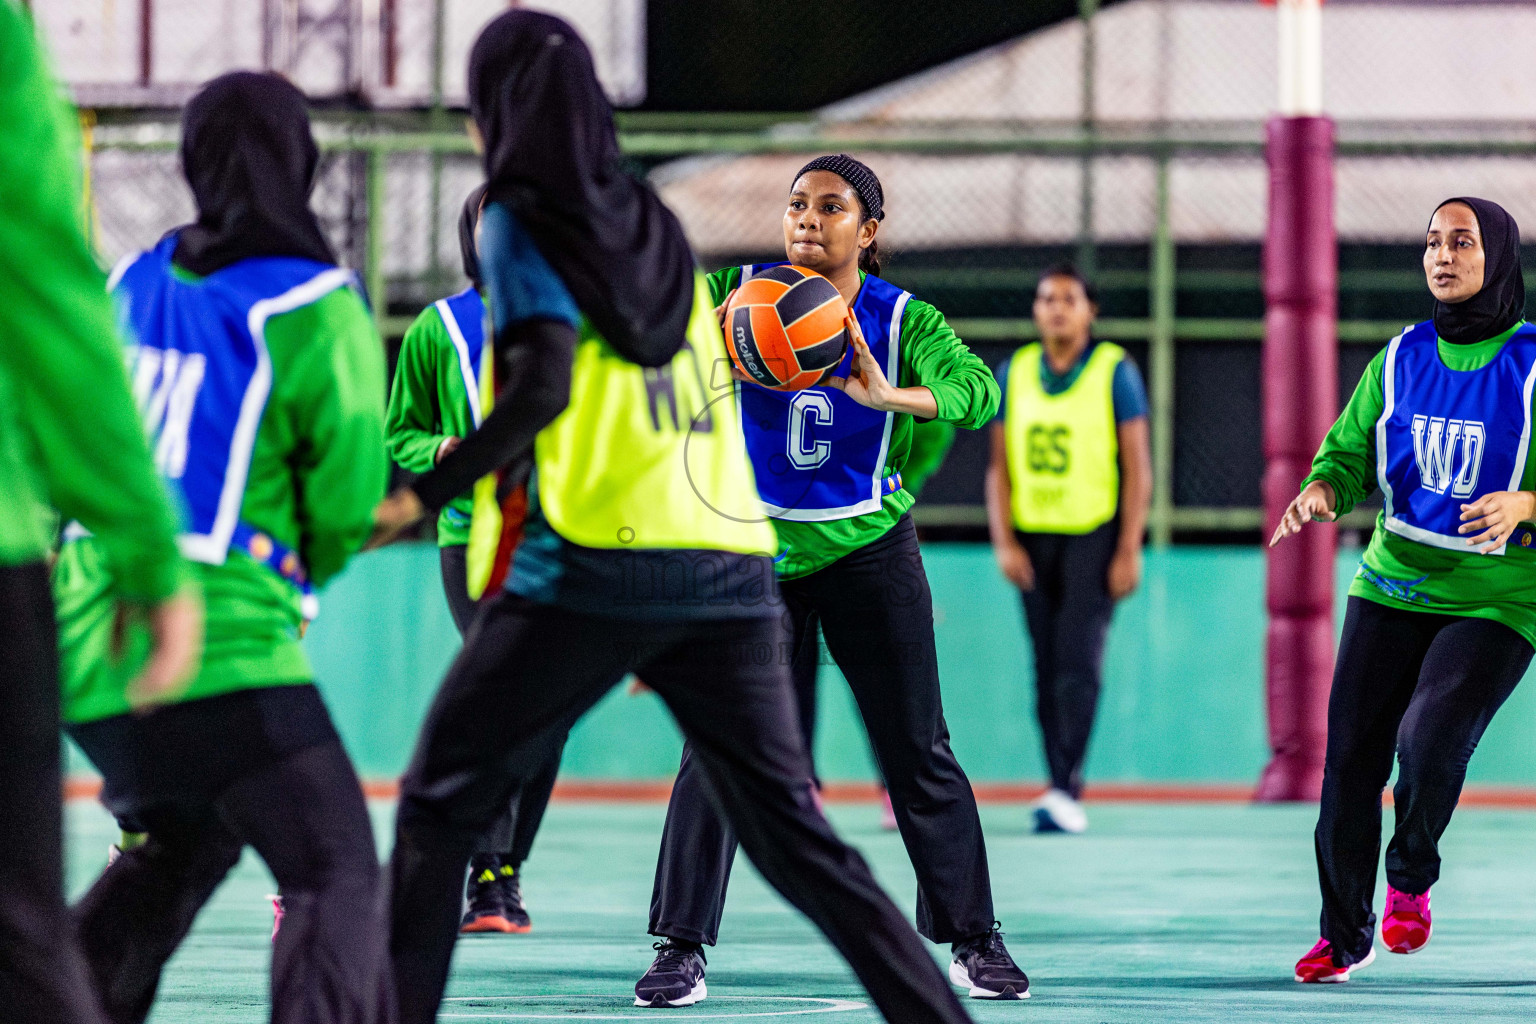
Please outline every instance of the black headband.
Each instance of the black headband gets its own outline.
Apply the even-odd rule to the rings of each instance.
[[[796,175],[796,180],[810,171],[825,170],[837,174],[851,185],[869,217],[877,221],[883,220],[883,190],[878,178],[868,166],[847,154],[820,156],[802,167]]]

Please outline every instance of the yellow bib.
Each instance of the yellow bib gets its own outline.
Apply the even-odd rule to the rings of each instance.
[[[609,549],[700,549],[771,555],[776,546],[775,530],[758,511],[755,478],[747,455],[723,341],[702,275],[698,275],[687,341],[668,365],[651,370],[623,359],[586,324],[575,352],[570,405],[535,440],[536,497],[547,521],[560,536],[582,546]],[[743,508],[755,509],[752,515],[732,514]]]
[[[1085,534],[1111,520],[1117,512],[1119,491],[1118,441],[1112,397],[1113,373],[1126,352],[1114,343],[1098,342],[1078,377],[1063,393],[1047,395],[1039,380],[1043,350],[1038,342],[1023,347],[1015,353],[1008,368],[1005,419],[1006,456],[1012,489],[1012,516],[1015,528],[1027,532]]]

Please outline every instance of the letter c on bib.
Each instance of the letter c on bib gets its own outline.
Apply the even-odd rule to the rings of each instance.
[[[818,390],[804,390],[795,394],[790,406],[789,428],[787,435],[787,456],[795,467],[804,470],[816,469],[830,458],[830,440],[809,441],[807,435],[807,419],[823,425],[830,425],[833,421],[833,407],[829,397]]]

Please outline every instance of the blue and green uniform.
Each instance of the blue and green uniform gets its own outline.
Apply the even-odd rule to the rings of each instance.
[[[406,332],[398,355],[386,417],[387,443],[391,457],[405,470],[420,474],[432,469],[442,444],[451,437],[463,438],[480,424],[482,413],[479,403],[481,360],[484,349],[485,305],[478,291],[471,286],[424,309]],[[441,510],[437,524],[437,542],[443,547],[467,544],[472,511],[472,495],[459,495]]]
[[[906,414],[878,412],[859,405],[838,389],[819,387],[789,394],[742,387],[743,421],[760,489],[778,535],[778,576],[790,580],[816,571],[888,533],[916,501],[901,479],[912,447],[914,418]],[[987,422],[996,410],[1000,393],[990,371],[953,332],[938,309],[876,277],[863,275],[860,294],[853,305],[866,340],[892,383],[900,387],[926,386],[933,395],[940,419],[971,430]],[[711,298],[717,306],[740,282],[744,274],[779,264],[726,268],[708,276]],[[852,356],[851,348],[839,372],[845,371]]]
[[[1482,343],[1456,345],[1437,338],[1431,321],[1410,327],[1371,361],[1347,405],[1320,447],[1305,485],[1320,480],[1333,487],[1338,515],[1346,514],[1380,486],[1387,501],[1348,594],[1393,607],[1500,621],[1536,645],[1536,547],[1529,524],[1522,524],[1510,542],[1496,554],[1480,554],[1455,533],[1460,507],[1496,490],[1536,490],[1536,459],[1531,458],[1533,336],[1536,329],[1524,322]]]
[[[120,320],[128,337],[131,378],[160,471],[173,488],[184,511],[180,545],[194,566],[206,600],[206,632],[202,668],[179,700],[188,701],[247,689],[307,683],[313,675],[298,638],[308,591],[334,577],[367,538],[386,474],[383,440],[384,359],[376,330],[351,272],[304,259],[263,257],[240,261],[201,278],[172,264],[175,234],[150,251],[127,258],[113,275]],[[60,624],[65,721],[83,723],[127,713],[125,687],[147,650],[147,636],[136,635],[125,658],[111,657],[118,576],[101,539],[74,530],[60,553],[54,586]]]

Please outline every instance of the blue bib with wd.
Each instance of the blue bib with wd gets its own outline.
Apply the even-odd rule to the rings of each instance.
[[[185,557],[204,563],[222,565],[232,544],[240,547],[306,592],[305,574],[294,553],[239,520],[255,440],[272,385],[272,368],[263,335],[268,318],[312,304],[336,289],[357,283],[351,271],[302,258],[260,257],[241,260],[196,281],[176,275],[171,265],[177,237],[173,232],[152,249],[123,260],[108,281],[117,303],[120,326],[130,343],[129,370],[159,471],[179,491],[186,517],[180,544]]]
[[[1471,551],[1458,531],[1462,505],[1473,503],[1491,492],[1520,489],[1531,433],[1531,397],[1536,378],[1536,327],[1522,324],[1487,365],[1471,372],[1448,369],[1439,357],[1437,335],[1431,320],[1410,327],[1390,343],[1383,365],[1384,409],[1376,425],[1377,477],[1384,496],[1384,524],[1389,531],[1422,544],[1463,552]],[[1503,546],[1491,553],[1504,554]]]
[[[759,492],[769,517],[795,521],[824,521],[856,517],[879,509],[883,497],[901,488],[900,474],[883,474],[895,414],[866,408],[837,388],[815,387],[796,392],[779,392],[751,385],[738,385],[742,422]],[[893,384],[899,379],[901,321],[910,294],[875,276],[866,276],[852,308],[871,352]],[[833,375],[846,378],[857,354],[851,344]],[[742,281],[761,271],[784,263],[743,266]]]
[[[463,291],[434,303],[455,348],[474,427],[480,426],[483,414],[480,401],[480,377],[482,356],[485,348],[485,327],[486,307],[477,289],[472,286]]]

